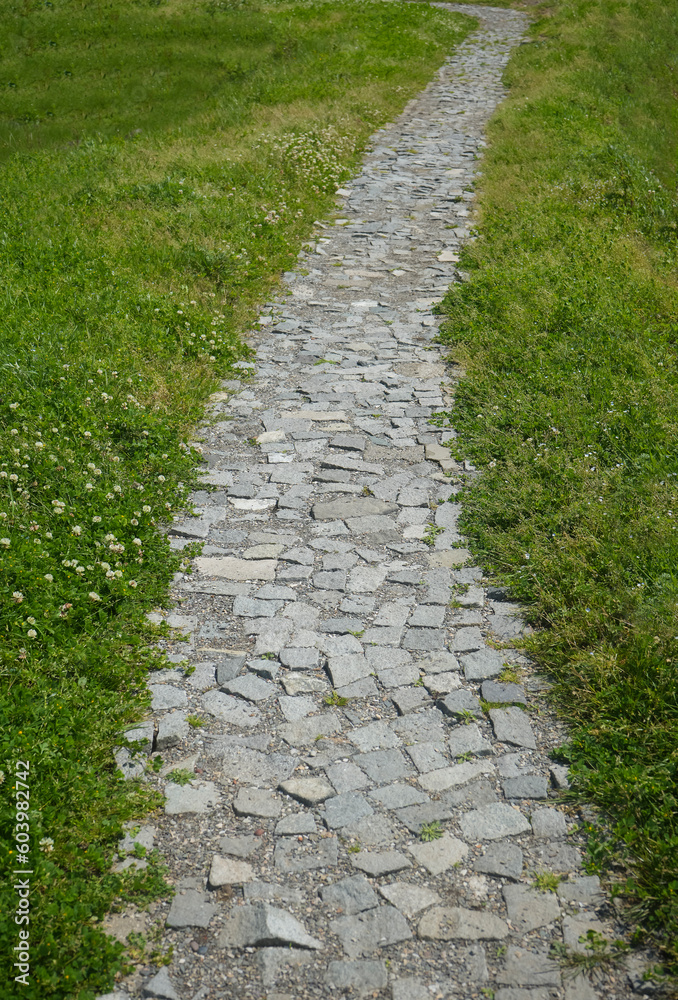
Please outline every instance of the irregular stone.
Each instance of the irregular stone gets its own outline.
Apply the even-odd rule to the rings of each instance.
[[[561,842],[554,842],[544,841],[536,844],[533,850],[536,867],[540,869],[549,869],[555,872],[573,872],[582,868],[582,855],[578,849]]]
[[[412,760],[420,773],[426,773],[446,767],[449,762],[444,753],[444,749],[440,744],[430,743],[418,743],[407,747],[407,751]]]
[[[428,796],[417,788],[404,783],[395,783],[375,789],[369,793],[369,797],[387,809],[397,809],[429,801]]]
[[[249,654],[245,651],[220,652],[219,661],[216,666],[216,681],[220,685],[232,680],[237,676],[245,665]]]
[[[492,681],[485,681],[482,685],[481,691],[483,699],[492,704],[519,704],[526,705],[526,698],[524,690],[517,684],[509,683],[505,684]]]
[[[218,805],[221,796],[213,782],[203,782],[199,784],[192,783],[187,785],[180,785],[169,782],[165,787],[165,814],[170,815],[178,815],[186,813],[200,814],[206,813],[212,807]]]
[[[308,806],[314,806],[335,795],[335,790],[329,783],[320,778],[313,777],[309,778],[292,778],[279,784],[280,790]]]
[[[282,818],[276,825],[275,830],[275,835],[301,835],[317,832],[317,827],[312,813],[308,812],[300,812],[290,814]]]
[[[361,960],[357,961],[330,961],[325,978],[325,983],[330,990],[357,990],[360,995],[385,988],[388,983],[388,972],[384,962],[377,960]]]
[[[504,709],[491,709],[489,713],[493,726],[496,738],[501,742],[530,749],[537,749],[536,741],[527,715],[520,709],[516,707],[511,707]]]
[[[524,934],[554,922],[560,918],[560,909],[557,898],[552,892],[540,892],[523,885],[510,884],[503,887],[503,895],[507,906],[508,916],[514,928],[520,934]]]
[[[373,751],[358,755],[355,760],[356,764],[364,770],[372,781],[382,783],[394,781],[411,773],[406,761],[402,754],[397,749]]]
[[[160,718],[155,741],[155,748],[159,751],[175,746],[188,737],[190,731],[185,711],[173,711]]]
[[[444,716],[438,709],[430,708],[395,720],[389,727],[407,743],[422,742],[442,742],[445,734],[443,723]]]
[[[490,804],[463,814],[459,821],[463,836],[469,841],[486,840],[493,840],[508,836],[529,832],[531,828],[526,818],[516,809],[504,803],[490,803]]]
[[[505,963],[496,976],[497,983],[513,986],[560,986],[561,979],[558,963],[549,957],[549,946],[531,948],[531,949],[509,945],[506,952]]]
[[[542,808],[534,810],[532,814],[531,819],[534,837],[549,839],[555,839],[566,836],[567,832],[567,826],[564,814],[552,808]]]
[[[167,926],[174,928],[191,927],[197,927],[206,928],[217,911],[217,907],[210,903],[205,893],[192,889],[185,889],[174,896],[166,922]]]
[[[448,740],[448,749],[452,757],[462,757],[469,753],[478,756],[490,756],[494,754],[494,750],[492,746],[482,735],[476,722],[455,727]]]
[[[485,648],[459,657],[467,681],[481,680],[498,676],[504,670],[504,655],[492,649]]]
[[[316,843],[310,842],[300,843],[295,840],[282,840],[277,843],[274,854],[275,867],[284,873],[295,873],[320,869],[336,867],[338,860],[338,846],[336,837],[322,838]]]
[[[319,589],[343,591],[346,589],[346,572],[343,570],[333,570],[331,571],[318,571],[313,576],[313,586]]]
[[[350,739],[361,751],[366,752],[378,749],[391,749],[399,745],[400,741],[389,728],[385,722],[374,722],[365,726],[356,728],[350,732]]]
[[[478,650],[484,648],[484,640],[479,628],[475,627],[465,627],[457,630],[454,637],[451,645],[451,649],[457,652],[462,652],[466,653]]]
[[[336,689],[338,696],[347,698],[347,699],[376,697],[379,693],[373,678],[363,678],[348,685],[342,686]]]
[[[219,848],[223,853],[242,858],[247,857],[258,849],[261,845],[261,839],[251,835],[244,836],[222,837],[219,841]]]
[[[569,902],[581,902],[596,907],[602,903],[603,899],[599,878],[595,876],[582,876],[567,882],[561,882],[556,891],[559,898]]]
[[[394,850],[380,852],[366,851],[361,850],[359,853],[351,855],[351,862],[353,866],[373,877],[378,877],[406,869],[411,867],[411,863],[401,852]]]
[[[248,863],[214,855],[212,861],[208,881],[210,888],[216,888],[224,885],[239,884],[253,880],[253,869]]]
[[[242,728],[250,728],[258,726],[261,721],[261,713],[255,706],[247,704],[221,691],[210,691],[203,695],[201,701],[203,709],[210,714],[232,725]]]
[[[423,886],[400,882],[394,882],[387,885],[379,886],[379,890],[383,896],[410,919],[423,910],[440,902],[441,898],[437,893]]]
[[[262,976],[262,981],[265,986],[273,985],[284,970],[290,967],[295,968],[308,964],[313,961],[313,951],[289,947],[284,948],[276,947],[267,947],[260,949],[256,955],[255,962]],[[268,1000],[282,1000],[289,995],[268,993]]]
[[[411,614],[409,618],[409,625],[413,627],[439,628],[443,625],[445,616],[445,608],[440,606],[432,605],[417,605]]]
[[[386,577],[386,570],[380,567],[362,566],[357,566],[350,572],[348,580],[348,590],[352,593],[372,593],[382,585]]]
[[[434,675],[425,675],[423,678],[423,683],[428,692],[435,697],[445,696],[449,693],[459,689],[461,686],[461,680],[458,673],[454,672],[445,672]]]
[[[336,790],[340,794],[365,788],[370,783],[363,771],[351,762],[341,761],[331,765],[326,770],[327,775]]]
[[[217,946],[221,948],[239,948],[251,946],[274,946],[289,945],[302,948],[317,950],[323,947],[322,942],[309,935],[301,923],[286,911],[274,908],[266,904],[254,903],[233,909],[217,938]]]
[[[491,912],[465,909],[460,907],[436,907],[425,913],[418,924],[418,936],[425,939],[446,941],[453,940],[502,940],[508,936],[509,930],[506,922]]]
[[[432,875],[438,875],[460,862],[468,853],[468,847],[456,838],[446,832],[439,839],[412,846],[408,849],[417,862],[427,868]]]
[[[507,799],[544,799],[548,798],[548,780],[544,775],[523,775],[516,777],[505,778],[502,782],[502,788]]]
[[[321,888],[320,893],[323,902],[332,907],[341,911],[346,915],[353,915],[375,907],[379,904],[378,897],[364,876],[356,875],[347,877],[338,882]]]
[[[329,799],[326,803],[323,818],[326,825],[329,829],[340,829],[357,821],[366,816],[372,815],[373,809],[362,795],[356,792],[347,792]]]
[[[446,714],[452,716],[459,716],[463,717],[470,713],[471,715],[481,716],[482,712],[479,699],[466,689],[450,692],[445,698],[438,701],[438,707]]]
[[[331,657],[328,661],[327,670],[334,688],[343,687],[370,675],[372,670],[362,653],[355,653],[342,656]]]
[[[455,656],[445,650],[431,653],[418,661],[417,666],[423,671],[425,675],[429,675],[459,671],[459,663]]]
[[[181,1000],[170,978],[168,970],[165,966],[145,984],[143,988],[143,995],[146,997],[157,998],[157,1000]]]
[[[278,901],[286,903],[295,903],[299,904],[304,902],[304,895],[300,889],[284,884],[275,884],[260,882],[252,882],[243,885],[243,897],[248,902],[271,902]]]
[[[153,721],[149,721],[141,724],[129,730],[125,731],[124,735],[127,740],[136,744],[135,749],[146,753],[150,753],[152,749],[155,735],[155,729]]]
[[[235,779],[242,785],[248,784],[263,787],[270,787],[291,776],[297,763],[292,755],[276,752],[260,752],[247,746],[235,745],[215,740],[209,751],[211,755],[221,755],[224,778]]]
[[[278,818],[282,809],[282,801],[271,791],[266,789],[252,788],[240,788],[233,802],[233,809],[237,816],[251,816],[263,818]]]
[[[438,792],[465,784],[484,774],[490,774],[494,772],[494,765],[484,761],[477,761],[473,762],[466,762],[430,772],[419,776],[419,784],[429,792]]]
[[[277,694],[278,688],[273,684],[259,677],[247,674],[236,678],[223,686],[222,690],[226,692],[240,697],[248,701],[255,702],[265,701]]]
[[[504,987],[495,992],[495,996],[494,1000],[550,1000],[551,993],[547,988],[539,989],[525,989],[518,987]]]
[[[372,953],[379,949],[411,939],[412,935],[406,920],[400,912],[391,906],[380,906],[357,915],[342,917],[330,923],[330,932],[338,936],[345,952],[351,959]]]
[[[286,692],[290,697],[294,697],[303,693],[322,693],[328,690],[328,684],[324,679],[296,673],[290,673],[282,677],[281,682]]]
[[[223,578],[235,581],[260,580],[267,580],[274,581],[277,565],[277,561],[273,559],[249,560],[223,556],[204,557],[200,556],[195,558],[194,563],[197,572],[206,576]]]
[[[278,701],[282,714],[288,722],[296,722],[306,717],[318,708],[314,699],[302,696],[293,697],[283,696],[279,696]]]
[[[500,842],[488,846],[483,855],[475,860],[473,868],[475,872],[485,873],[515,879],[521,878],[523,866],[523,852],[517,845],[511,842]]]
[[[445,639],[444,630],[423,628],[409,628],[406,633],[402,644],[404,649],[419,651],[425,651],[440,650],[444,649]]]
[[[421,831],[422,826],[437,821],[444,821],[452,818],[452,813],[447,805],[441,802],[429,802],[419,805],[413,805],[396,811],[397,818],[413,833],[418,835]]]
[[[392,844],[396,837],[395,831],[387,819],[382,815],[377,814],[364,817],[356,822],[343,828],[342,835],[345,839],[349,838],[353,839],[362,846],[380,846],[384,844]]]
[[[245,596],[239,596],[235,598],[233,606],[233,613],[235,616],[252,618],[267,617],[274,617],[277,612],[283,607],[283,601],[267,601]]]
[[[348,634],[361,631],[365,628],[362,621],[358,619],[347,617],[339,617],[320,622],[317,626],[318,630],[326,633],[343,634]]]
[[[406,977],[392,981],[392,1000],[430,1000],[431,995],[429,991],[422,980],[416,977]]]
[[[332,736],[342,728],[336,713],[330,711],[319,715],[281,726],[278,734],[291,746],[295,747],[313,744],[319,736]]]
[[[173,685],[167,684],[149,684],[148,687],[152,696],[151,709],[157,711],[175,708],[184,708],[187,704],[187,696],[185,691]]]
[[[391,696],[392,700],[396,707],[400,715],[406,715],[414,711],[424,705],[430,703],[430,698],[424,688],[410,687],[399,687]]]

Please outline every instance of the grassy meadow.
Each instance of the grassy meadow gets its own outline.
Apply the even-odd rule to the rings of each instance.
[[[480,194],[479,237],[463,254],[469,282],[451,287],[442,309],[448,315],[442,339],[467,372],[457,396],[454,418],[465,452],[483,472],[478,484],[465,495],[465,526],[484,565],[528,606],[531,620],[539,629],[528,646],[556,681],[555,698],[573,729],[561,757],[572,765],[576,794],[600,807],[600,820],[589,827],[591,867],[608,875],[638,942],[659,945],[667,972],[678,974],[678,377],[678,207],[676,185],[678,118],[678,20],[671,5],[655,0],[571,0],[545,5],[531,29],[531,43],[516,50],[506,73],[511,95],[492,120]]]
[[[469,18],[424,6],[351,0],[295,3],[146,0],[0,0],[0,627],[3,639],[0,649],[0,827],[6,870],[20,869],[23,843],[31,866],[31,985],[7,981],[4,997],[91,999],[111,989],[115,974],[129,962],[150,960],[153,944],[141,941],[128,952],[101,931],[101,919],[111,906],[143,902],[166,891],[158,858],[142,873],[111,873],[111,857],[124,821],[158,805],[141,784],[124,783],[116,776],[111,753],[126,725],[144,712],[146,671],[160,664],[143,613],[164,601],[176,560],[156,526],[185,503],[195,464],[185,437],[201,415],[206,397],[248,352],[242,336],[283,271],[292,265],[315,220],[332,213],[336,186],[349,176],[369,135],[426,84],[474,22]],[[0,913],[0,946],[8,961],[17,938],[14,892],[5,885]],[[15,803],[15,779],[30,783],[30,805]]]

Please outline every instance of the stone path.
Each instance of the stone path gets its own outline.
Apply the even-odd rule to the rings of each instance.
[[[431,415],[450,407],[454,378],[433,342],[438,322],[431,309],[457,275],[455,261],[469,230],[474,175],[485,123],[502,96],[501,71],[525,27],[524,16],[513,11],[462,6],[480,19],[480,26],[394,124],[377,132],[361,173],[341,194],[340,219],[319,227],[317,244],[286,277],[282,296],[262,312],[253,380],[229,383],[212,401],[217,420],[204,434],[205,483],[219,489],[194,495],[199,516],[175,523],[170,531],[174,548],[203,540],[203,553],[175,583],[177,612],[165,617],[190,640],[166,644],[175,667],[152,677],[154,719],[133,731],[146,751],[161,754],[162,771],[150,777],[166,795],[165,815],[152,826],[132,829],[120,849],[121,865],[143,864],[129,854],[135,843],[157,847],[167,861],[178,894],[151,912],[174,951],[170,967],[141,966],[113,995],[188,1000],[265,998],[276,1000],[364,995],[402,1000],[482,996],[498,1000],[590,1000],[628,995],[622,974],[596,982],[564,976],[549,952],[553,943],[581,951],[580,936],[590,929],[612,935],[614,910],[581,866],[579,818],[558,801],[567,773],[548,758],[564,734],[538,699],[544,686],[511,643],[522,631],[518,609],[473,566],[457,530],[456,482],[473,468],[454,462]],[[112,932],[149,931],[149,916],[131,913],[108,920]],[[117,755],[125,774],[139,773],[147,760]]]

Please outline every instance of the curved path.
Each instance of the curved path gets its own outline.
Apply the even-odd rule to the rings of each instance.
[[[538,699],[544,686],[511,643],[522,631],[516,607],[486,585],[456,530],[455,476],[462,471],[442,443],[451,436],[430,423],[431,414],[450,406],[454,374],[443,365],[432,308],[454,279],[458,250],[468,236],[474,177],[486,121],[503,95],[500,73],[526,26],[523,14],[467,5],[452,8],[478,16],[479,26],[395,123],[377,132],[360,174],[341,193],[340,220],[326,227],[261,319],[254,379],[212,399],[217,420],[204,436],[205,482],[221,489],[194,497],[200,516],[172,526],[175,549],[197,539],[206,543],[190,574],[176,579],[177,612],[166,620],[191,635],[188,645],[168,643],[171,659],[191,664],[153,676],[155,720],[135,733],[163,754],[164,770],[150,779],[166,792],[166,814],[121,845],[121,858],[136,840],[160,848],[178,893],[152,913],[175,950],[169,968],[141,967],[118,995],[201,1000],[294,1000],[363,995],[401,1000],[488,997],[498,1000],[610,1000],[627,995],[622,975],[596,983],[566,977],[548,954],[553,943],[576,949],[588,928],[606,934],[611,913],[595,878],[582,875],[577,816],[558,802],[567,774],[548,758],[564,734]],[[108,921],[113,933],[147,929],[146,916],[126,914]],[[141,767],[123,750],[118,761],[130,776]],[[203,729],[188,724],[191,714],[209,720]]]

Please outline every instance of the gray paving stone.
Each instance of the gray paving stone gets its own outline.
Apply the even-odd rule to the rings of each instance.
[[[158,722],[158,727],[155,739],[155,749],[160,751],[175,746],[188,737],[190,729],[186,717],[186,711],[172,711],[160,718]]]
[[[335,883],[321,888],[320,893],[323,902],[335,910],[339,910],[347,916],[353,915],[380,905],[378,897],[367,880],[361,874],[347,877]]]
[[[400,715],[406,715],[420,708],[424,705],[430,704],[431,698],[423,687],[398,687],[391,695],[392,700],[396,707]]]
[[[518,810],[505,803],[491,803],[480,808],[471,811],[462,815],[459,822],[463,836],[470,842],[474,842],[478,840],[493,840],[531,831],[530,823]]]
[[[362,498],[349,498],[317,503],[313,506],[311,512],[314,519],[319,520],[329,520],[366,517],[372,515],[383,515],[393,513],[397,513],[399,505],[370,497]]]
[[[507,778],[502,781],[502,788],[507,799],[544,799],[548,798],[548,780],[544,775],[522,775],[518,777],[513,777]]]
[[[174,685],[168,684],[149,684],[148,687],[152,697],[151,707],[152,711],[157,711],[176,708],[184,708],[187,704],[187,697],[186,692]]]
[[[354,653],[341,656],[337,656],[328,658],[327,670],[333,686],[338,689],[368,676],[372,673],[372,669],[362,653]]]
[[[282,801],[271,790],[256,788],[240,788],[233,802],[234,813],[239,816],[250,816],[264,818],[278,818],[282,809]]]
[[[407,747],[407,752],[420,773],[427,773],[447,766],[449,762],[444,752],[444,747],[437,743],[418,743]]]
[[[380,893],[393,905],[403,913],[406,917],[411,918],[423,910],[441,902],[441,898],[438,893],[424,886],[402,882],[393,882],[386,885],[379,886]]]
[[[174,928],[191,927],[197,927],[206,928],[217,911],[217,907],[210,902],[207,894],[193,889],[180,890],[174,897],[166,921],[167,926]]]
[[[411,832],[418,835],[421,830],[422,825],[437,821],[441,822],[451,819],[453,814],[450,808],[440,801],[433,801],[396,810],[395,815]]]
[[[315,820],[312,813],[308,812],[296,812],[288,815],[279,820],[275,828],[275,834],[279,836],[283,835],[287,836],[308,834],[317,832],[317,828]]]
[[[244,596],[238,596],[234,599],[233,610],[233,614],[237,616],[254,618],[265,617],[273,617],[283,606],[284,602],[271,600],[259,600],[255,598]]]
[[[435,794],[453,788],[469,783],[482,775],[494,773],[494,765],[488,761],[471,761],[456,764],[427,773],[419,776],[419,784],[425,789]]]
[[[378,813],[366,816],[342,829],[342,837],[346,839],[352,839],[364,847],[380,846],[394,843],[397,835],[393,827],[385,816]]]
[[[479,627],[466,627],[461,628],[456,631],[451,645],[451,649],[456,652],[466,653],[478,650],[484,648],[484,640]]]
[[[313,745],[319,736],[331,736],[341,730],[341,724],[336,712],[330,711],[322,714],[303,719],[295,723],[291,723],[281,726],[278,731],[281,737],[292,747],[297,747]]]
[[[314,806],[334,796],[336,790],[326,781],[317,777],[307,778],[290,778],[279,785],[280,790],[308,806]]]
[[[517,845],[511,842],[501,842],[490,844],[485,850],[483,855],[475,860],[473,868],[476,872],[485,873],[515,879],[521,878],[523,867],[523,852]]]
[[[534,861],[536,868],[540,870],[544,869],[562,873],[579,871],[582,867],[582,855],[578,849],[560,841],[539,841],[535,846],[533,850]]]
[[[212,859],[208,880],[209,888],[217,888],[224,885],[241,884],[253,880],[253,870],[251,865],[243,861],[239,861],[214,855]]]
[[[279,655],[280,661],[284,666],[294,670],[312,670],[317,668],[320,663],[320,651],[312,647],[302,648],[286,647],[281,650]]]
[[[210,746],[210,755],[221,756],[223,774],[228,779],[236,778],[242,785],[248,784],[263,787],[269,787],[291,776],[297,762],[292,755],[278,752],[262,752],[248,747],[215,740]],[[264,749],[270,741],[264,736]]]
[[[317,709],[316,701],[313,698],[301,696],[290,697],[281,695],[278,699],[278,703],[282,713],[288,722],[296,722],[306,717]]]
[[[274,857],[275,868],[284,873],[296,873],[336,867],[338,860],[338,846],[336,837],[322,838],[316,842],[308,842],[300,843],[295,839],[286,839],[278,841],[275,848]]]
[[[544,987],[549,986],[560,987],[561,979],[558,963],[549,957],[549,946],[535,946],[530,948],[508,945],[504,963],[496,975],[496,981],[500,984],[516,987],[537,986]]]
[[[158,998],[158,1000],[181,1000],[172,982],[167,968],[163,968],[145,983],[143,990],[144,997]]]
[[[355,763],[348,761],[338,761],[326,769],[327,775],[336,790],[339,794],[362,789],[366,787],[370,784],[369,780],[365,774]]]
[[[511,683],[504,684],[492,681],[485,681],[482,685],[481,690],[483,699],[492,704],[517,704],[526,705],[526,698],[524,690],[520,685]]]
[[[204,814],[219,803],[220,795],[214,783],[210,782],[202,782],[183,785],[168,783],[165,787],[165,814],[170,815],[193,814]]]
[[[550,1000],[551,994],[548,988],[526,989],[519,987],[503,987],[495,992],[495,1000]]]
[[[468,847],[462,842],[446,831],[440,838],[432,841],[414,845],[409,848],[410,852],[418,863],[423,866],[433,875],[438,875],[462,861],[468,855]]]
[[[405,649],[417,651],[427,651],[440,650],[444,649],[445,639],[445,634],[443,630],[430,628],[409,628],[406,632],[402,644]]]
[[[295,697],[304,693],[322,693],[327,692],[329,687],[328,683],[325,679],[304,674],[290,672],[282,677],[281,682],[288,696]]]
[[[596,876],[581,876],[566,882],[561,882],[556,891],[559,898],[567,902],[584,903],[593,907],[599,906],[603,901],[603,896],[600,885],[600,879]]]
[[[353,682],[349,684],[336,689],[338,695],[349,699],[378,697],[379,691],[373,678],[367,677]]]
[[[201,697],[202,708],[209,714],[229,724],[242,728],[251,728],[259,726],[261,722],[261,712],[253,705],[242,701],[237,698],[220,691],[209,691]]]
[[[509,929],[505,921],[489,911],[470,910],[459,907],[435,907],[423,915],[418,924],[418,936],[424,939],[445,941],[456,940],[478,941],[483,940],[503,940],[509,935]]]
[[[559,920],[560,916],[560,909],[557,896],[550,892],[540,892],[523,885],[511,884],[504,886],[502,891],[507,908],[509,918],[514,929],[521,935]]]
[[[360,754],[355,757],[355,763],[364,771],[373,782],[381,783],[392,782],[400,778],[405,777],[412,773],[410,768],[402,753],[394,749],[388,750],[378,750]]]
[[[351,862],[353,866],[375,878],[395,873],[411,867],[411,862],[401,852],[394,850],[379,852],[378,851],[362,851],[351,855]]]
[[[453,654],[448,651],[444,650],[443,651],[433,652],[422,658],[417,661],[417,665],[424,675],[431,675],[456,671],[460,669],[458,660]]]
[[[397,979],[392,982],[392,1000],[430,1000],[431,995],[424,982],[419,977],[408,977]]]
[[[465,688],[452,692],[445,697],[438,700],[437,704],[440,709],[447,715],[455,717],[464,717],[469,714],[481,717],[482,713],[479,699]]]
[[[514,707],[503,709],[491,709],[489,715],[492,722],[496,738],[501,742],[530,749],[536,749],[536,741],[528,717],[520,708]]]
[[[260,972],[264,986],[274,985],[279,978],[291,969],[296,969],[313,961],[314,955],[313,951],[305,950],[288,946],[284,948],[280,947],[263,947],[257,953],[255,959],[256,965]],[[277,993],[268,993],[268,1000],[284,999],[285,995]]]
[[[315,950],[322,948],[322,943],[308,934],[302,924],[288,912],[260,903],[255,903],[234,908],[217,937],[217,948],[240,948],[250,946],[259,946],[286,945]]]
[[[416,742],[443,742],[445,731],[443,721],[445,716],[436,708],[427,708],[398,719],[390,724],[390,728],[396,733],[408,744]]]
[[[540,808],[533,811],[531,818],[534,836],[538,838],[551,839],[556,839],[566,836],[567,832],[567,826],[565,817],[562,813],[555,809],[549,808]]]
[[[346,571],[342,570],[334,570],[330,571],[319,571],[314,574],[312,579],[314,587],[320,589],[342,591],[346,590]]]
[[[402,782],[398,782],[371,790],[369,797],[387,809],[398,809],[429,801],[428,796],[418,788]]]
[[[245,674],[223,685],[222,690],[229,694],[233,694],[251,702],[259,702],[267,700],[277,694],[279,690],[276,685],[257,676],[250,674]]]
[[[388,983],[388,974],[385,961],[377,960],[335,961],[330,962],[325,977],[325,983],[329,989],[338,990],[357,990],[361,996],[385,988]]]
[[[241,858],[247,857],[256,851],[261,845],[261,839],[252,835],[246,835],[242,836],[232,836],[222,837],[218,842],[219,849],[222,853]]]
[[[491,744],[483,737],[477,723],[470,723],[458,726],[452,731],[448,740],[448,749],[452,758],[464,756],[469,753],[478,756],[494,756],[494,750]]]
[[[216,665],[216,680],[219,685],[223,684],[233,679],[240,673],[246,662],[248,655],[246,651],[238,651],[240,652],[224,653],[219,655],[219,659]]]
[[[434,697],[442,697],[460,688],[462,683],[458,673],[454,672],[445,672],[432,675],[425,675],[423,678],[423,683],[428,692]]]
[[[409,617],[409,626],[414,627],[438,628],[443,625],[445,617],[445,608],[440,606],[432,605],[417,605]]]
[[[368,955],[382,948],[411,939],[412,935],[406,920],[400,912],[392,906],[384,905],[354,916],[342,917],[330,923],[330,932],[338,936],[345,952],[351,958],[357,958],[363,955]]]
[[[496,677],[503,671],[505,656],[492,649],[486,648],[461,656],[460,660],[466,679],[471,681],[487,679]]]
[[[374,811],[364,796],[357,792],[346,792],[329,799],[326,804],[322,818],[329,829],[340,829],[356,822],[362,818],[371,815]]]
[[[338,617],[319,622],[316,627],[319,631],[328,633],[343,634],[353,633],[364,629],[364,625],[362,621],[358,619],[349,617]]]

